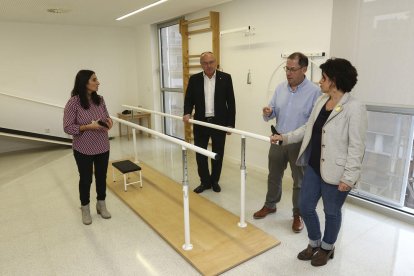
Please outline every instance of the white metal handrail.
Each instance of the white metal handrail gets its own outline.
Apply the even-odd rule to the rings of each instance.
[[[23,100],[40,104],[46,105],[63,109],[64,107],[60,105],[52,103],[43,102],[36,100],[31,99],[23,97],[17,96],[2,92],[0,92],[1,95],[5,95],[6,96]]]
[[[9,97],[27,101],[39,104],[41,104],[54,107],[61,109],[65,108],[64,107],[56,104],[44,102],[23,97],[17,96],[2,92],[0,92],[0,95],[3,95]],[[66,142],[44,139],[42,138],[32,137],[27,136],[24,138],[30,140],[35,141],[48,142],[50,143],[66,145],[70,145],[70,143]],[[12,134],[2,133],[3,136],[6,136],[18,138],[22,138],[22,136],[20,135]]]
[[[120,119],[117,117],[110,115],[111,119],[118,122],[129,126],[133,128],[141,130],[169,141],[180,145],[190,149],[204,155],[214,159],[220,158],[218,155],[204,149],[185,142],[176,138],[174,138],[158,132],[127,121]],[[32,102],[51,106],[62,109],[65,107],[60,105],[49,103],[39,101],[28,98],[12,95],[6,93],[0,92],[0,94],[14,98],[15,98]]]
[[[112,120],[113,120],[131,127],[133,130],[133,136],[135,157],[135,161],[137,161],[136,136],[136,129],[146,132],[163,139],[176,144],[181,145],[182,149],[183,171],[183,199],[184,221],[184,238],[185,242],[183,246],[183,250],[191,250],[193,247],[190,241],[190,234],[189,211],[189,187],[188,182],[187,159],[187,149],[190,149],[200,154],[204,155],[213,159],[221,158],[218,154],[199,147],[181,140],[158,132],[122,119],[120,119],[114,116],[110,116]]]
[[[196,120],[190,119],[189,122],[191,123],[208,127],[224,131],[241,135],[241,151],[240,170],[241,174],[240,205],[240,220],[237,225],[242,228],[247,226],[245,219],[245,200],[246,178],[245,150],[246,146],[246,137],[249,137],[267,142],[270,142],[270,137],[244,131],[233,128],[225,127],[218,125],[204,122]],[[121,105],[129,109],[147,112],[174,119],[182,121],[182,117],[173,115],[151,110],[145,109],[140,107],[136,107],[128,105]]]
[[[140,130],[151,134],[152,135],[159,137],[163,139],[182,146],[183,147],[190,149],[196,152],[211,158],[214,159],[222,158],[215,153],[186,142],[182,140],[169,136],[156,131],[150,129],[139,125],[116,117],[111,115],[111,119],[115,121],[121,122],[121,123],[131,127],[132,128]]]
[[[270,137],[257,134],[241,130],[234,128],[226,127],[197,120],[191,119],[190,118],[189,122],[195,124],[204,126],[220,130],[231,133],[233,133],[253,138],[267,142],[270,142]],[[127,105],[121,105],[124,107],[135,110],[152,113],[152,114],[156,114],[162,116],[172,118],[178,120],[182,120],[182,117],[165,113],[160,112],[138,107]]]

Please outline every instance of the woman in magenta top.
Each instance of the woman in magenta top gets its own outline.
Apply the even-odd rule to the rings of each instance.
[[[77,165],[80,177],[79,184],[79,189],[83,223],[87,225],[92,223],[89,206],[90,200],[90,190],[93,172],[95,172],[95,178],[97,197],[97,202],[96,206],[98,214],[107,219],[111,217],[105,205],[106,191],[106,178],[109,156],[109,145],[108,130],[112,128],[113,123],[109,116],[103,97],[97,94],[98,89],[100,84],[94,72],[90,70],[80,70],[76,75],[74,87],[71,93],[71,97],[67,103],[64,110],[63,126],[66,133],[73,136],[73,145],[74,155]]]

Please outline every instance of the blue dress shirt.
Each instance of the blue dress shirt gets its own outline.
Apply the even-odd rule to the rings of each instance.
[[[314,104],[316,100],[321,94],[320,89],[317,85],[305,78],[303,82],[299,84],[295,91],[292,90],[287,81],[285,81],[278,85],[272,98],[268,106],[273,109],[271,116],[263,116],[263,118],[266,122],[276,117],[276,128],[279,133],[286,133],[294,130],[305,124],[307,122],[312,110]]]

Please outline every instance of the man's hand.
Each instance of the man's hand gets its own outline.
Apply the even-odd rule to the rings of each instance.
[[[227,135],[231,135],[233,133],[231,132],[226,132]],[[228,126],[228,128],[234,128],[232,126]]]
[[[271,107],[267,106],[265,107],[263,107],[263,115],[269,117],[272,113],[273,111]]]
[[[185,114],[187,115],[184,115],[182,120],[187,123],[191,117],[191,115],[189,114]]]
[[[277,144],[277,142],[282,141],[283,141],[283,137],[280,135],[277,134],[270,136],[270,142],[273,144]]]

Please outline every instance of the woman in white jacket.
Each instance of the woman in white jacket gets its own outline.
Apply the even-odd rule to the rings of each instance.
[[[360,177],[362,161],[364,155],[367,124],[366,107],[349,94],[357,81],[357,71],[348,60],[337,58],[331,58],[321,65],[322,77],[319,82],[323,95],[318,98],[307,123],[294,131],[285,134],[272,136],[272,143],[283,140],[283,145],[299,142],[303,140],[297,162],[298,165],[306,166],[300,196],[300,210],[308,232],[309,243],[306,249],[300,252],[297,257],[301,260],[311,260],[312,266],[321,266],[326,264],[328,260],[334,257],[334,244],[337,239],[341,225],[341,209],[349,192],[355,185]],[[325,221],[325,230],[322,238],[319,220],[316,210],[317,203],[321,197],[324,205]]]

